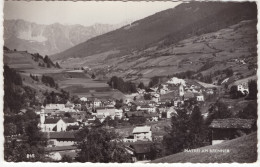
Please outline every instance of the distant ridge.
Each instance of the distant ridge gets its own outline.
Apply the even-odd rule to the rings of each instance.
[[[114,25],[102,24],[95,24],[92,26],[83,26],[78,24],[76,25],[65,25],[57,23],[52,24],[48,25],[38,24],[19,19],[17,20],[4,20],[4,36],[5,46],[11,49],[15,49],[20,51],[24,51],[26,50],[31,53],[38,53],[42,55],[51,55],[65,50],[76,45],[96,36],[101,35],[108,32],[123,26],[123,24]]]
[[[111,32],[98,36],[78,45],[53,56],[52,60],[63,61],[72,58],[81,58],[93,55],[96,55],[97,59],[103,59],[97,55],[103,53],[108,53],[107,58],[118,57],[128,54],[136,50],[143,50],[149,46],[156,45],[161,41],[161,45],[168,45],[179,41],[189,37],[219,30],[237,23],[243,20],[247,20],[256,19],[257,13],[256,3],[246,2],[241,3],[233,2],[224,3],[222,2],[191,2],[181,4],[174,8],[163,11],[155,14]]]

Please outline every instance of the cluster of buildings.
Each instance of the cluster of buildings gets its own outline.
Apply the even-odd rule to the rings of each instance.
[[[120,102],[122,107],[116,108],[116,101],[110,99],[102,100],[97,98],[91,99],[84,97],[80,97],[81,104],[76,104],[69,102],[65,104],[48,104],[36,113],[40,115],[40,120],[39,127],[48,140],[47,150],[49,158],[56,160],[60,160],[66,154],[72,157],[76,157],[76,142],[74,134],[79,129],[83,127],[92,125],[97,119],[102,123],[106,118],[110,117],[112,120],[117,119],[128,121],[134,117],[142,117],[147,121],[155,122],[161,119],[169,119],[175,114],[177,114],[176,109],[181,108],[185,105],[185,101],[192,99],[202,104],[205,100],[205,96],[214,94],[213,88],[206,88],[197,83],[193,84],[177,78],[173,78],[164,84],[159,84],[153,87],[148,92],[147,90],[139,89],[137,95],[140,98],[132,99],[125,99]],[[155,138],[152,134],[152,127],[146,125],[140,126],[140,125],[133,128],[132,132],[127,136],[125,136],[122,140],[128,153],[132,155],[133,161],[141,161],[149,159],[149,155],[152,143]],[[223,120],[214,120],[210,126],[212,133],[212,144],[217,144],[226,140],[227,136],[225,135],[231,135],[230,130],[236,128],[233,124],[236,124],[238,129],[246,133],[250,132],[254,122],[247,120]],[[144,99],[145,94],[149,94],[151,98],[149,99]],[[219,134],[223,134],[221,139],[219,138]],[[236,134],[231,134],[234,135],[227,138],[232,138]],[[246,124],[249,126],[244,126]]]

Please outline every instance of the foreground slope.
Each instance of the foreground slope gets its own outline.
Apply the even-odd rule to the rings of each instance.
[[[158,45],[158,42],[163,40],[162,45],[168,45],[193,36],[216,31],[232,25],[244,20],[255,19],[256,17],[256,3],[230,3],[208,2],[192,2],[190,3],[184,3],[173,9],[169,9],[135,22],[130,25],[97,37],[91,39],[74,47],[53,56],[53,60],[62,62],[67,61],[72,61],[74,65],[78,63],[72,59],[78,59],[79,61],[86,57],[93,56],[87,60],[84,60],[86,65],[93,64],[93,59],[97,60],[102,63],[114,57],[119,57],[150,47],[148,46]]]
[[[243,163],[251,163],[256,161],[257,159],[257,134],[255,131],[254,133],[225,142],[217,145],[198,148],[201,152],[183,152],[175,154],[162,158],[152,161],[152,163],[175,163],[182,162],[203,163],[230,163],[234,162]],[[216,152],[212,153],[208,152],[202,152],[202,150],[207,150],[211,151],[218,150],[225,150],[225,149],[230,151],[229,153],[221,152]]]

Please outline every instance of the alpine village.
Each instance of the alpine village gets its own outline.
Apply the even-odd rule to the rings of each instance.
[[[48,39],[41,41],[29,41],[19,36],[19,25],[23,26],[23,30],[35,28],[37,24],[27,22],[23,20],[4,20],[4,44],[3,48],[4,66],[4,159],[8,162],[91,162],[107,163],[111,162],[126,163],[171,163],[182,162],[205,163],[229,163],[234,162],[251,163],[257,160],[257,11],[256,2],[190,2],[181,4],[173,8],[162,11],[89,39],[70,48],[57,52],[46,53],[43,49],[43,42],[47,43]],[[60,38],[59,43],[66,42],[64,38]],[[39,35],[36,28],[34,35]],[[61,28],[56,31],[62,32]]]

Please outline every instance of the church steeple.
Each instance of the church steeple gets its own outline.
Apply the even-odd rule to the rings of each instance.
[[[43,125],[45,121],[45,111],[43,106],[41,106],[40,120],[41,125]]]
[[[180,97],[184,96],[184,87],[182,83],[180,83],[179,90],[179,96],[182,96]]]

